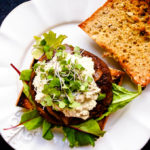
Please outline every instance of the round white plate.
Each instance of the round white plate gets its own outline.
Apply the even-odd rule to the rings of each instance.
[[[22,69],[29,68],[32,58],[31,53],[31,46],[33,42],[33,35],[41,35],[42,33],[51,29],[58,34],[64,34],[68,36],[68,38],[65,42],[85,49],[95,54],[103,59],[102,56],[103,50],[96,45],[78,26],[78,24],[88,17],[99,7],[106,1],[104,0],[54,0],[33,0],[22,4],[16,8],[7,16],[2,25],[0,31],[0,107],[0,130],[3,137],[13,148],[21,150],[31,150],[35,149],[38,150],[42,149],[47,150],[51,149],[60,150],[65,150],[70,149],[67,142],[62,141],[63,135],[62,137],[61,131],[55,131],[55,138],[51,141],[47,141],[42,138],[41,133],[41,129],[29,132],[23,127],[5,131],[3,129],[17,124],[19,121],[21,113],[21,109],[16,107],[15,105],[18,94],[21,88],[19,78],[15,71],[10,66],[10,62],[17,66],[20,70]],[[73,148],[74,149],[83,149],[88,150],[92,149],[97,150],[137,150],[143,147],[150,137],[150,97],[150,84],[137,99],[133,101],[124,108],[110,116],[105,128],[107,132],[104,137],[97,140],[94,148],[90,146],[85,147]],[[124,86],[131,90],[135,90],[135,87],[131,83],[128,77],[125,77]],[[104,60],[109,66],[118,67],[117,63],[110,59],[106,59]]]

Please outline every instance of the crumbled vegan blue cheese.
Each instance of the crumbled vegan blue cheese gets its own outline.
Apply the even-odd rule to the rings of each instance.
[[[53,104],[53,107],[58,110],[63,112],[67,117],[76,117],[84,119],[87,119],[89,116],[89,111],[93,109],[96,105],[97,103],[96,101],[100,92],[100,89],[96,84],[93,78],[93,74],[95,73],[94,67],[94,63],[90,57],[82,57],[78,55],[74,55],[69,53],[66,53],[65,60],[66,61],[68,62],[70,59],[70,64],[74,65],[75,63],[79,69],[80,67],[81,69],[81,64],[84,69],[77,73],[74,70],[74,74],[78,76],[78,80],[80,79],[83,83],[90,79],[92,81],[88,82],[87,90],[81,92],[81,91],[72,92],[73,98],[74,96],[74,101],[78,103],[79,104],[78,107],[71,108],[65,107],[62,108],[56,103]],[[35,100],[39,103],[41,103],[44,99],[46,96],[47,95],[43,93],[44,85],[49,83],[48,82],[52,79],[50,78],[51,77],[47,78],[47,73],[51,67],[52,68],[54,69],[54,74],[58,77],[60,81],[61,87],[62,88],[64,81],[64,79],[60,77],[59,73],[64,71],[63,70],[62,66],[58,60],[57,56],[55,56],[48,62],[38,62],[39,66],[36,70],[36,75],[33,81],[33,83],[36,93]],[[57,99],[55,99],[55,102],[59,102],[59,97],[57,101]],[[65,95],[63,92],[62,95]],[[42,66],[42,70],[41,68],[40,66]],[[82,84],[81,87],[79,88],[82,88]]]

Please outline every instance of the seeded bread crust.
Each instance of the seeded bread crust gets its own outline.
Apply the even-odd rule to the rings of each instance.
[[[144,87],[150,83],[150,0],[109,0],[101,7],[89,18],[80,24],[79,27],[85,31],[93,40],[95,40],[98,45],[104,48],[108,52],[105,55],[113,57],[117,61],[119,62],[122,67],[131,78],[134,82],[134,83],[142,85]]]

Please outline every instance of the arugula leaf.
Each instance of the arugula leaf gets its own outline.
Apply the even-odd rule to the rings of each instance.
[[[106,131],[103,131],[101,130],[99,125],[96,120],[92,119],[91,119],[87,121],[78,125],[71,125],[73,126],[70,126],[74,128],[82,131],[88,133],[98,136],[103,136],[105,132]]]
[[[53,139],[53,134],[51,130],[52,125],[50,124],[52,123],[50,123],[45,120],[44,119],[43,124],[42,128],[43,126],[42,133],[43,131],[42,136],[42,137],[47,140],[49,140]]]
[[[100,93],[97,99],[97,101],[103,100],[106,96],[106,94],[104,93]]]
[[[103,114],[102,116],[96,119],[97,121],[101,120],[105,117],[109,115],[114,112],[115,112],[119,109],[124,107],[125,106],[131,101],[139,95],[141,94],[142,90],[141,86],[139,84],[138,89],[138,91],[137,92],[133,92],[129,91],[126,89],[120,86],[113,83],[112,85],[113,89],[113,97],[112,104],[108,107],[108,111]]]
[[[71,128],[67,127],[63,127],[63,130],[65,138],[67,138],[69,142],[69,146],[71,147],[78,146],[90,145],[94,146],[95,144],[96,138],[97,140],[96,136],[88,134],[88,133],[81,132]]]
[[[23,123],[23,124],[26,128],[28,130],[32,130],[37,128],[41,126],[43,122],[43,118],[41,116],[37,116],[39,117],[33,118],[33,119]]]
[[[29,101],[33,106],[35,109],[35,104],[30,93],[30,88],[26,82],[24,80],[23,83],[23,93],[25,94]]]
[[[20,75],[20,80],[29,81],[30,81],[32,70],[33,69],[26,69],[28,70],[23,70]]]
[[[82,132],[76,131],[76,137],[77,145],[79,146],[92,145],[94,147],[95,146],[95,142],[97,139],[97,137],[93,135]]]
[[[37,110],[30,110],[32,111],[28,111],[22,114],[20,123],[23,123],[24,122],[32,119],[39,116],[39,114]]]
[[[75,132],[77,131],[68,127],[63,127],[64,136],[67,138],[70,144],[69,146],[72,147],[77,146],[77,143],[75,137]]]

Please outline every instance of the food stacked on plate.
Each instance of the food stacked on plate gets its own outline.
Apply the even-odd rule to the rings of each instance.
[[[20,72],[12,65],[20,75],[20,78],[23,82],[23,89],[21,92],[16,105],[26,108],[26,109],[21,118],[20,124],[16,126],[23,125],[29,130],[35,129],[42,126],[43,134],[43,138],[50,140],[54,137],[52,131],[55,128],[62,127],[65,138],[67,138],[70,144],[70,147],[88,145],[90,144],[94,146],[94,141],[99,137],[104,135],[105,131],[103,131],[107,116],[119,109],[123,107],[136,97],[141,93],[141,87],[138,88],[138,92],[131,92],[120,86],[124,73],[124,72],[110,68],[99,58],[93,54],[76,46],[75,48],[72,45],[62,44],[62,41],[67,37],[64,35],[59,35],[58,38],[54,32],[51,31],[47,33],[44,33],[42,37],[35,37],[36,42],[33,46],[34,48],[32,54],[34,58],[31,68]]]
[[[33,46],[32,54],[34,59],[30,69],[20,71],[12,65],[17,72],[18,72],[23,83],[23,88],[17,101],[17,105],[26,108],[26,109],[21,118],[20,124],[16,126],[23,125],[29,130],[35,129],[41,126],[43,133],[43,138],[50,141],[53,137],[54,128],[62,127],[63,132],[65,139],[68,139],[70,147],[79,146],[90,145],[94,146],[94,144],[97,139],[105,134],[104,127],[108,116],[119,109],[125,106],[141,93],[141,88],[147,85],[150,80],[150,72],[148,64],[150,63],[150,59],[148,54],[150,54],[149,31],[149,23],[147,17],[150,10],[149,7],[149,1],[126,0],[122,1],[118,0],[110,0],[99,9],[88,19],[79,25],[82,29],[88,33],[91,38],[95,40],[101,46],[105,47],[108,53],[104,55],[110,55],[117,59],[124,69],[131,77],[134,82],[138,84],[138,92],[131,92],[121,86],[124,73],[122,71],[110,68],[99,58],[93,54],[77,46],[75,48],[71,45],[63,44],[63,40],[67,37],[64,35],[55,36],[57,35],[51,31],[45,33],[40,37],[35,37],[36,42]]]

